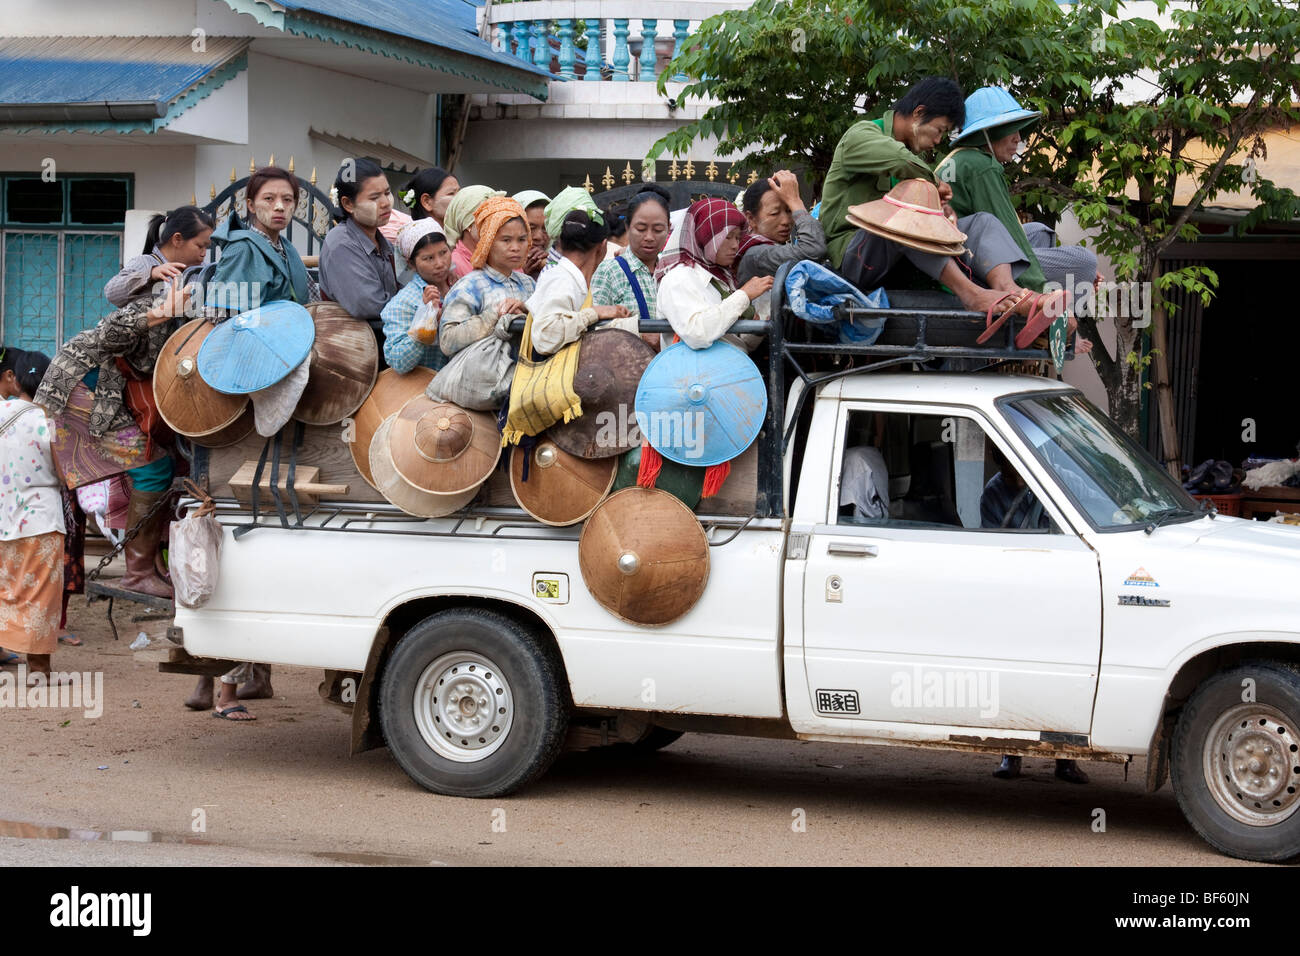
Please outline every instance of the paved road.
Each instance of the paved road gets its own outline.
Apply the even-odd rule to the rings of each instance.
[[[299,863],[484,864],[1049,864],[1094,866],[1228,864],[1185,825],[1170,789],[1144,795],[1139,761],[1126,782],[1120,765],[1087,764],[1094,783],[1078,787],[1054,780],[1051,760],[1026,760],[1026,776],[1010,783],[993,779],[994,757],[888,748],[688,735],[654,757],[618,759],[599,752],[566,754],[539,783],[511,798],[482,801],[434,796],[414,787],[386,750],[347,757],[348,716],[315,695],[320,671],[276,668],[276,699],[251,703],[258,722],[239,726],[181,708],[192,679],[160,674],[107,637],[101,615],[77,604],[74,622],[88,646],[58,651],[55,666],[103,670],[105,683],[104,716],[90,720],[73,711],[4,710],[0,717],[7,759],[0,769],[0,821],[0,863]],[[58,830],[33,827],[150,832],[157,841],[68,839]],[[1106,832],[1092,830],[1096,809],[1105,811]]]

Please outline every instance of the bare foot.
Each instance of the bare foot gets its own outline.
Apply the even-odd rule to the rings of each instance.
[[[213,678],[205,676],[199,678],[194,690],[184,703],[185,707],[195,711],[206,710],[213,707]]]
[[[253,679],[240,685],[236,693],[236,698],[240,700],[261,699],[269,699],[274,696],[270,678],[270,665],[262,664],[253,664]]]

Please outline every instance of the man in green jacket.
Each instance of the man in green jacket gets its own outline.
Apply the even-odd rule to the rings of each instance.
[[[969,310],[987,311],[1003,299],[1025,292],[1013,277],[1029,266],[1029,259],[995,216],[982,212],[959,220],[947,202],[953,194],[948,184],[940,180],[920,154],[929,153],[949,130],[965,122],[965,106],[959,86],[945,77],[929,77],[915,84],[881,119],[855,123],[838,143],[823,189],[821,220],[825,231],[830,262],[847,279],[866,291],[881,286],[890,272],[904,258],[924,274],[948,287]],[[922,178],[935,182],[946,213],[967,236],[967,254],[960,258],[918,251],[852,225],[846,217],[849,207],[881,198],[902,179]],[[1034,297],[1025,295],[1014,311],[1027,316],[1034,305]]]

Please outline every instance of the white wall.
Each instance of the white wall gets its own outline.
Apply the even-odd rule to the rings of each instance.
[[[278,165],[287,166],[292,156],[297,174],[306,180],[315,166],[318,186],[327,192],[345,153],[308,137],[309,127],[363,140],[388,143],[414,154],[432,158],[434,142],[435,97],[260,54],[250,53],[247,83],[250,92],[247,145],[203,145],[195,147],[193,188],[204,198],[213,184],[219,192],[229,183],[232,166],[240,179],[248,174],[250,159],[263,166],[273,152]]]

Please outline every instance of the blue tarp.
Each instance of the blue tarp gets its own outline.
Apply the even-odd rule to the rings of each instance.
[[[889,309],[890,303],[883,287],[866,294],[838,275],[821,265],[805,260],[793,266],[786,277],[785,296],[791,308],[800,318],[817,325],[835,327],[841,343],[871,345],[879,336],[885,324],[885,318],[862,318],[845,321],[838,320],[833,311],[835,306],[848,302],[870,309]]]

